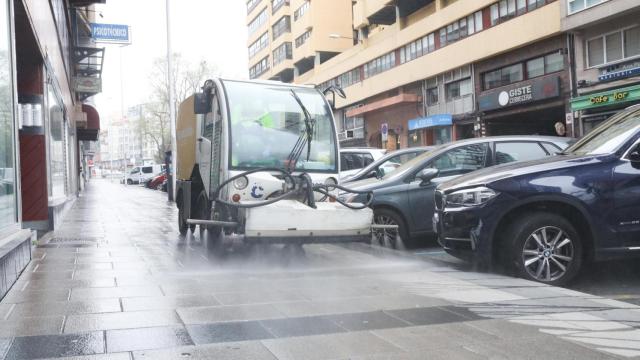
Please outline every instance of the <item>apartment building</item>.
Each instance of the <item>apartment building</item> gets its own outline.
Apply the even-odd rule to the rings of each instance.
[[[247,5],[247,13],[249,73],[250,78],[269,79],[291,82],[299,76],[307,73],[353,45],[353,38],[351,10],[351,0],[333,0],[329,1],[311,0],[248,0]]]
[[[354,46],[311,70],[295,77],[294,82],[318,84],[321,89],[333,84],[341,85],[347,95],[346,99],[336,98],[336,118],[342,146],[365,145],[393,149],[402,147],[437,144],[466,137],[506,134],[554,134],[563,133],[566,110],[564,104],[570,93],[565,39],[560,28],[561,2],[553,0],[423,0],[401,1],[379,0],[358,0],[353,2],[353,28],[355,32]]]
[[[640,25],[638,21],[640,14],[640,2],[633,0],[562,0],[562,29],[568,33],[570,48],[573,58],[573,89],[571,103],[571,124],[579,135],[586,134],[617,111],[631,105],[640,103]]]

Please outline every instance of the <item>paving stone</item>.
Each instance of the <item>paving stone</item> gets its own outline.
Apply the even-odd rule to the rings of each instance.
[[[5,359],[10,360],[18,360],[37,359],[49,357],[58,357],[96,354],[105,352],[104,336],[103,332],[90,332],[92,333],[76,334],[53,335],[16,337],[13,341]]]
[[[302,301],[307,299],[303,295],[292,291],[258,291],[252,292],[216,293],[215,296],[223,305],[236,305],[251,304],[268,303]]]
[[[355,332],[326,335],[320,335],[268,340],[261,341],[279,360],[294,359],[304,359],[308,360],[321,359],[330,359],[351,358],[357,356],[365,356],[379,354],[391,354],[401,352],[401,349],[373,334],[366,332]]]
[[[461,322],[474,320],[470,318],[447,310],[444,308],[433,307],[429,308],[404,309],[400,310],[391,310],[387,311],[387,314],[400,319],[414,325],[426,325]]]
[[[232,321],[269,319],[276,318],[281,318],[285,316],[273,306],[268,304],[261,304],[257,305],[228,306],[218,307],[180,308],[176,310],[185,324],[199,324]]]
[[[14,287],[2,300],[3,303],[17,303],[40,302],[63,301],[67,301],[69,298],[70,289],[58,289],[36,290],[22,290]]]
[[[317,316],[313,317],[306,317],[266,320],[259,321],[268,330],[277,337],[286,337],[301,336],[325,334],[343,332],[346,330],[327,317]]]
[[[78,288],[72,289],[70,299],[72,300],[82,300],[104,298],[137,297],[144,297],[163,296],[163,294],[159,287],[155,286],[118,286],[120,287],[104,288]]]
[[[191,337],[196,344],[205,344],[225,342],[231,342],[255,340],[268,339],[274,337],[273,333],[268,330],[258,321],[244,321],[240,322],[234,322],[213,324],[197,325],[192,325],[186,326]]]
[[[107,352],[118,352],[167,348],[190,345],[194,344],[186,329],[182,326],[174,326],[172,327],[159,327],[119,330],[109,330],[106,332],[107,348]]]
[[[144,327],[156,327],[180,324],[180,320],[174,311],[139,311],[137,312],[129,312],[96,314],[72,315],[67,317],[65,324],[64,333],[70,333],[100,330],[125,329]]]
[[[32,316],[63,315],[86,314],[100,313],[119,312],[121,311],[120,303],[118,299],[95,299],[97,300],[62,302],[25,303],[16,304],[10,315],[10,319]]]
[[[61,279],[51,280],[47,279],[43,280],[32,280],[17,282],[16,287],[27,290],[39,290],[55,288],[81,288],[104,287],[112,287],[116,286],[115,282],[115,278],[100,278],[98,277],[93,279],[77,280],[59,280]]]
[[[410,323],[388,315],[381,311],[375,312],[355,313],[326,316],[324,317],[331,320],[341,327],[349,331],[354,331],[404,327],[411,326]]]
[[[0,337],[26,336],[35,335],[59,334],[61,332],[64,318],[63,316],[39,316],[37,317],[29,317],[17,318],[0,321]]]
[[[139,351],[133,352],[134,359],[165,360],[185,359],[196,360],[209,360],[214,359],[237,360],[276,360],[276,358],[260,341],[251,341],[253,342],[230,343],[211,345],[203,345],[151,351]]]
[[[125,298],[121,299],[124,311],[160,310],[171,309],[195,307],[199,307],[218,306],[222,304],[212,295],[184,295],[182,296],[145,297]]]

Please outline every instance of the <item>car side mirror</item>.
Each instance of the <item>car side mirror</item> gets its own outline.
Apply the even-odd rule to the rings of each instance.
[[[430,168],[426,168],[428,169],[424,169],[417,174],[417,179],[418,177],[421,181],[420,186],[425,186],[430,184],[432,180],[438,176],[439,175],[439,171],[438,169]]]
[[[377,171],[373,170],[374,171],[369,172],[366,177],[367,178],[377,178],[378,176],[378,175]]]

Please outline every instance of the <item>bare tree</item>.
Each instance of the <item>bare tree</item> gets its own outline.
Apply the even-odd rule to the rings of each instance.
[[[154,60],[149,78],[152,86],[152,90],[149,103],[145,104],[140,119],[139,130],[142,136],[150,139],[156,144],[158,151],[155,159],[161,162],[164,157],[164,152],[170,148],[169,99],[169,87],[167,73],[167,62],[165,57],[161,57]],[[180,103],[200,88],[206,79],[216,76],[218,70],[204,61],[194,64],[184,60],[180,54],[173,53],[172,68],[174,82],[172,85],[176,95],[176,110]]]

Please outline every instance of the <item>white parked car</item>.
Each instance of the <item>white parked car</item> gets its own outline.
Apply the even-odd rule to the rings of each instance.
[[[151,179],[161,172],[165,170],[165,164],[154,164],[152,165],[140,166],[136,166],[125,173],[124,183],[125,182],[130,185],[135,184],[142,184]]]
[[[387,152],[387,149],[371,148],[342,148],[340,151],[340,178],[343,179],[351,176],[358,172],[365,167],[384,156]]]

